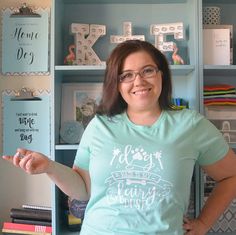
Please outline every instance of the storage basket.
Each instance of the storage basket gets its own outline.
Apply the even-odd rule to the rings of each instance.
[[[213,24],[215,25],[220,24],[221,19],[220,18],[221,16],[220,9],[219,7],[211,6],[212,7],[208,6],[210,7],[203,7],[203,24]]]

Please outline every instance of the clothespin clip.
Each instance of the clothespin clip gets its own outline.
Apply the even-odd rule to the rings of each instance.
[[[41,17],[40,14],[33,12],[33,10],[28,6],[27,5],[25,2],[19,9],[19,11],[12,14],[11,13],[11,17]]]
[[[42,99],[38,97],[36,97],[33,95],[33,91],[32,91],[28,88],[23,87],[15,96],[15,97],[10,99],[13,101],[38,101]]]

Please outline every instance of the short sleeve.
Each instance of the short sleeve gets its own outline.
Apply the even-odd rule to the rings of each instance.
[[[197,160],[200,165],[208,165],[212,164],[221,159],[226,155],[229,149],[229,147],[227,143],[219,130],[208,120],[203,116],[200,114],[196,112],[193,119],[193,124],[195,128],[195,130],[193,133],[193,144],[196,149],[199,153],[198,160]]]
[[[90,156],[91,150],[93,135],[95,131],[95,126],[96,118],[94,117],[89,123],[86,128],[83,134],[77,150],[74,162],[74,165],[80,168],[87,170],[89,169]]]

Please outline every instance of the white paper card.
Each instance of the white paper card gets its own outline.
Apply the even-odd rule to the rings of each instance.
[[[230,30],[228,29],[203,29],[203,52],[204,64],[213,65],[230,65]]]

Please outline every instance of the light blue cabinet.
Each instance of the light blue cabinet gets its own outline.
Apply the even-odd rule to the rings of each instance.
[[[69,31],[71,23],[101,24],[106,26],[106,35],[100,38],[95,44],[94,49],[102,61],[105,60],[115,45],[110,43],[110,36],[122,34],[122,25],[124,21],[132,21],[133,33],[145,35],[146,40],[154,44],[154,37],[149,34],[151,24],[182,22],[184,23],[186,37],[184,40],[177,42],[186,62],[186,65],[171,65],[171,70],[173,77],[174,93],[174,97],[181,97],[189,101],[190,108],[203,112],[203,85],[214,79],[226,79],[236,86],[236,79],[232,79],[236,74],[236,69],[234,65],[230,66],[205,66],[202,61],[202,7],[209,4],[219,5],[226,10],[230,10],[230,14],[226,13],[221,20],[227,23],[236,23],[236,17],[234,13],[236,9],[236,1],[218,0],[213,1],[189,0],[101,0],[52,0],[51,25],[51,52],[52,82],[51,86],[54,99],[52,101],[52,134],[52,159],[59,162],[71,166],[77,149],[77,145],[61,144],[59,140],[61,110],[62,84],[70,82],[102,82],[105,68],[104,66],[90,66],[68,65],[63,65],[64,57],[68,54],[67,49],[70,44],[74,42],[73,34],[72,36]],[[65,207],[66,197],[54,186],[52,190],[53,200],[53,227],[55,235],[69,234],[73,233],[68,231],[65,213]],[[201,172],[196,166],[193,182],[195,213],[198,214],[201,205],[203,194],[203,185]]]
[[[202,27],[200,27],[199,32],[199,53],[200,51],[199,57],[200,81],[200,109],[202,113],[204,113],[203,98],[203,85],[222,84],[228,84],[232,85],[236,88],[236,78],[235,80],[236,72],[236,55],[235,44],[236,32],[235,28],[236,22],[236,16],[234,12],[236,11],[236,1],[232,0],[203,0],[200,4],[200,12],[205,7],[212,7],[212,6],[220,8],[220,24],[227,25],[233,25],[233,65],[205,65],[203,62],[203,53],[202,38],[203,36]],[[209,234],[213,235],[217,235],[224,234],[231,235],[236,234],[236,230],[235,229],[232,231],[231,227],[235,227],[235,201],[225,213],[223,217],[221,217],[219,221],[218,227],[216,226]],[[204,193],[208,190],[203,186],[207,184],[201,171],[200,184],[200,205],[203,205],[204,197]],[[232,148],[236,149],[236,144],[230,144]],[[234,220],[234,224],[232,223],[232,219]],[[199,19],[201,23],[202,19]]]

